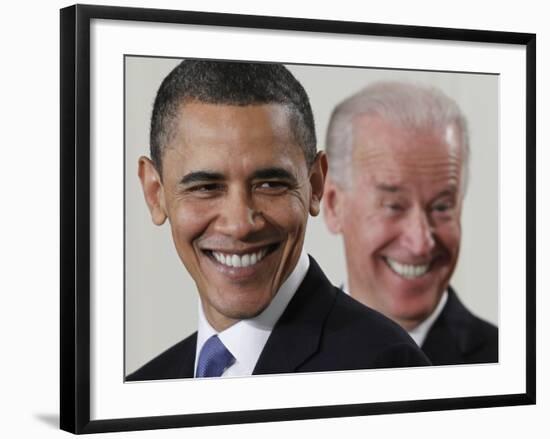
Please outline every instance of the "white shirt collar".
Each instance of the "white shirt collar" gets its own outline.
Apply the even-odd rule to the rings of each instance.
[[[218,334],[219,338],[236,359],[235,363],[230,367],[226,369],[222,376],[247,376],[251,375],[262,351],[275,325],[302,282],[309,268],[309,258],[303,249],[295,268],[279,289],[268,307],[259,315],[253,318],[241,320]],[[209,324],[204,314],[201,301],[199,299],[197,341],[194,371],[196,369],[200,351],[206,340],[218,332]]]
[[[438,304],[435,308],[433,312],[423,321],[408,333],[417,345],[421,347],[428,333],[432,326],[439,316],[443,310],[448,298],[448,293],[446,289],[440,299]],[[344,282],[341,289],[349,295],[347,288],[347,282]]]
[[[435,308],[433,312],[422,322],[409,332],[408,330],[409,335],[411,336],[418,346],[422,346],[423,343],[428,333],[432,326],[439,316],[443,310],[448,298],[448,293],[446,289],[440,299],[438,304]]]

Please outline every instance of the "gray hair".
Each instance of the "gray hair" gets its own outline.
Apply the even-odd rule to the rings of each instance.
[[[435,88],[415,84],[400,82],[377,82],[363,89],[345,100],[335,107],[332,113],[328,127],[326,149],[329,166],[329,174],[334,182],[341,188],[346,189],[350,187],[351,178],[350,174],[353,151],[353,122],[358,116],[367,115],[378,116],[398,127],[417,129],[430,129],[443,134],[449,125],[455,125],[459,131],[462,146],[463,170],[463,188],[465,192],[468,177],[469,147],[469,138],[466,120],[456,102]]]

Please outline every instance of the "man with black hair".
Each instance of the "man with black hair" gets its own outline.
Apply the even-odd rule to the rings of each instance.
[[[283,65],[185,60],[163,80],[154,104],[150,134],[151,158],[139,158],[139,175],[153,222],[161,226],[168,218],[178,255],[195,281],[200,298],[198,331],[161,354],[129,376],[127,380],[142,380],[341,370],[424,365],[429,364],[424,355],[398,325],[355,301],[330,284],[314,260],[302,251],[308,215],[318,216],[327,168],[326,155],[317,152],[313,117],[308,98],[303,88]]]

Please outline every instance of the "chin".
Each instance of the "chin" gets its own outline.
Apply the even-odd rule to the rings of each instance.
[[[429,300],[429,302],[423,301],[418,302],[414,303],[400,303],[394,305],[392,315],[401,320],[414,321],[421,322],[427,318],[430,315],[437,305],[437,301]]]
[[[245,305],[241,304],[225,307],[219,310],[220,313],[229,318],[235,320],[241,320],[250,319],[255,317],[259,315],[268,307],[270,302],[266,303],[256,304],[247,304]]]

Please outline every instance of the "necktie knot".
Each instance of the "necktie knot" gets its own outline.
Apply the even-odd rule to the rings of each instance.
[[[218,337],[217,335],[213,335],[206,341],[201,350],[196,372],[196,377],[220,377],[226,369],[234,363],[235,359],[233,356]]]

